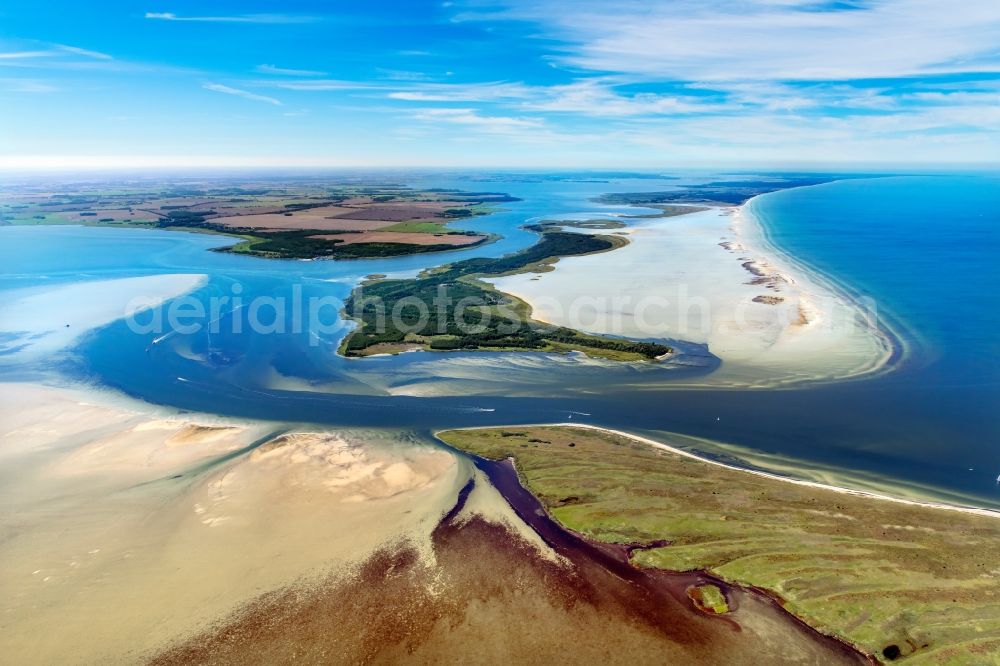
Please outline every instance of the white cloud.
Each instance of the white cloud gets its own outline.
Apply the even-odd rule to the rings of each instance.
[[[379,67],[377,70],[381,76],[386,79],[398,81],[427,81],[433,79],[430,75],[424,72],[417,71],[386,68]]]
[[[467,108],[433,108],[421,110],[413,116],[419,120],[474,126],[478,129],[493,133],[508,133],[512,130],[537,129],[543,126],[542,121],[536,119],[480,115],[476,110]]]
[[[351,81],[328,79],[322,79],[318,80],[286,81],[270,81],[266,83],[275,87],[283,89],[301,91],[324,91],[357,90],[374,89],[379,88],[379,86]]]
[[[406,101],[431,102],[467,102],[474,101],[478,102],[500,100],[525,99],[537,95],[537,91],[522,83],[496,82],[483,82],[481,83],[455,84],[440,83],[436,84],[421,84],[395,90],[388,94],[388,98]]]
[[[43,49],[26,50],[5,52],[0,52],[0,59],[9,60],[23,60],[43,58],[58,58],[72,55],[81,56],[91,59],[104,60],[113,60],[112,56],[97,51],[71,46],[59,44],[52,44]]]
[[[620,116],[663,115],[721,111],[729,107],[717,103],[707,102],[699,95],[668,95],[643,92],[627,94],[619,92],[613,83],[602,79],[593,78],[579,80],[569,84],[552,86],[530,86],[523,83],[493,82],[462,84],[419,84],[387,93],[390,99],[418,102],[491,102],[504,103],[518,109],[545,112],[560,112],[602,117]]]
[[[524,105],[533,110],[576,113],[592,116],[609,116],[621,117],[651,115],[673,115],[697,113],[716,113],[731,110],[732,105],[702,100],[693,95],[680,96],[643,92],[631,94],[622,94],[600,80],[584,79],[571,84],[546,88],[540,100],[528,102]]]
[[[1000,146],[1000,105],[994,97],[984,94],[977,99],[927,108],[912,108],[886,113],[857,113],[838,117],[759,112],[735,116],[691,116],[671,119],[643,120],[618,129],[609,134],[609,138],[647,150],[659,151],[665,161],[699,159],[708,162],[731,162],[735,160],[785,162],[903,162],[926,163],[938,160],[952,162],[995,162]]]
[[[0,52],[0,59],[24,59],[44,57],[50,57],[58,54],[56,52],[49,50],[37,50],[34,51]]]
[[[202,87],[207,90],[241,97],[249,100],[263,102],[279,106],[283,104],[281,101],[272,97],[257,94],[247,91],[220,84],[212,83],[205,83]]]
[[[546,86],[533,86],[520,82],[424,83],[415,76],[399,82],[370,84],[339,80],[316,80],[268,82],[275,87],[303,91],[382,90],[389,99],[408,102],[471,103],[501,103],[520,110],[544,112],[565,112],[597,117],[657,115],[716,112],[727,110],[730,105],[706,101],[704,94],[668,95],[641,92],[628,94],[619,92],[613,82],[598,78],[582,79],[566,85]]]
[[[100,60],[109,60],[113,58],[110,55],[97,51],[64,45],[57,45],[57,48],[62,51],[67,53]]]
[[[274,65],[263,64],[256,67],[255,71],[259,73],[287,76],[325,76],[327,72],[312,70],[285,68],[278,67]]]
[[[299,15],[279,14],[252,14],[221,16],[182,16],[169,12],[146,12],[145,19],[182,22],[246,23],[251,24],[289,24],[308,23],[320,21],[319,17]]]
[[[457,17],[463,20],[519,19],[539,23],[543,34],[566,44],[560,60],[566,64],[595,71],[627,73],[648,79],[700,81],[739,80],[842,80],[942,73],[1000,71],[1000,4],[995,0],[963,0],[960,5],[932,0],[884,0],[861,4],[848,11],[819,11],[815,0],[760,0],[736,3],[729,0],[679,0],[655,3],[626,0],[610,3],[597,0],[579,0],[568,12],[565,3],[554,0],[507,0],[503,9],[478,10],[473,6]]]
[[[473,108],[424,108],[409,116],[417,123],[396,130],[396,134],[406,138],[433,137],[435,142],[466,143],[485,142],[494,150],[505,142],[523,144],[525,156],[536,153],[539,147],[555,150],[576,150],[586,145],[592,145],[606,141],[608,133],[568,132],[558,131],[548,126],[544,120],[534,117],[487,115]],[[457,126],[453,132],[450,126]]]

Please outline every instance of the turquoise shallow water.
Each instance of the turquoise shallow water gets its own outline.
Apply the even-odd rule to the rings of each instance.
[[[935,489],[981,505],[1000,506],[1000,401],[998,263],[1000,178],[984,176],[855,179],[763,196],[753,206],[776,246],[856,293],[870,297],[910,351],[896,371],[873,379],[785,390],[674,390],[668,386],[677,375],[712,372],[714,361],[684,372],[648,366],[594,365],[559,356],[532,354],[414,354],[352,362],[332,354],[342,331],[315,338],[306,333],[181,335],[150,348],[151,336],[136,335],[119,321],[90,335],[68,356],[50,359],[47,367],[19,367],[0,361],[0,378],[31,378],[49,372],[92,380],[153,402],[231,415],[338,426],[379,426],[427,432],[440,427],[576,420],[639,432],[675,431],[723,441],[820,469],[846,470],[872,481]],[[174,272],[205,272],[210,278],[198,298],[226,292],[238,280],[250,295],[287,295],[296,284],[307,294],[345,296],[355,280],[368,273],[410,271],[465,256],[466,252],[368,262],[274,262],[207,252],[220,238],[168,232],[74,228],[0,228],[0,289],[78,280]],[[533,242],[534,236],[517,228],[531,217],[594,211],[587,198],[609,191],[657,190],[674,182],[550,183],[485,182],[473,188],[509,192],[524,198],[500,214],[467,223],[469,227],[504,233],[505,239],[485,251],[496,256]],[[417,393],[432,385],[440,397],[414,397],[390,393]],[[471,189],[468,182],[435,184]]]
[[[946,176],[850,180],[769,194],[751,203],[754,213],[764,224],[773,243],[800,260],[875,302],[886,319],[900,327],[913,351],[908,368],[925,370],[924,380],[980,392],[981,397],[1000,406],[1000,259],[1000,176]]]

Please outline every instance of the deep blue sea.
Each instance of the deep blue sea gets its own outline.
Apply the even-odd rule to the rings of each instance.
[[[156,346],[118,321],[83,338],[72,353],[31,368],[0,363],[0,379],[36,379],[48,373],[95,382],[146,400],[185,409],[297,423],[409,429],[424,436],[441,427],[575,420],[647,434],[677,432],[736,445],[763,466],[768,459],[819,474],[840,471],[868,486],[897,485],[984,506],[1000,506],[1000,212],[1000,176],[952,175],[854,179],[763,195],[752,204],[772,243],[797,261],[824,274],[848,292],[874,300],[884,323],[898,336],[906,352],[894,371],[874,378],[782,390],[682,390],[669,386],[676,377],[713,371],[713,362],[686,371],[648,366],[591,364],[556,354],[412,354],[356,361],[333,354],[344,331],[315,336],[306,332],[264,336],[241,333],[177,335]],[[686,182],[647,180],[599,182],[489,180],[420,184],[508,192],[524,199],[489,217],[463,222],[463,226],[503,234],[501,242],[475,250],[374,261],[322,262],[269,261],[206,251],[226,241],[218,237],[170,232],[70,227],[0,228],[0,290],[80,280],[180,272],[207,273],[210,282],[196,294],[201,298],[226,292],[238,281],[249,295],[287,295],[296,284],[308,295],[345,297],[356,280],[369,273],[405,274],[472,255],[498,255],[530,245],[536,237],[518,227],[531,218],[594,212],[590,198],[609,191],[662,190]],[[720,456],[734,453],[706,445],[702,452]]]
[[[1000,269],[1000,175],[985,175],[882,178],[844,181],[778,192],[758,198],[751,206],[776,246],[855,293],[873,300],[884,323],[899,331],[908,353],[895,371],[884,377],[819,391],[830,398],[826,410],[839,410],[845,434],[863,427],[865,435],[844,436],[844,446],[891,468],[894,459],[906,474],[973,490],[1000,499]]]

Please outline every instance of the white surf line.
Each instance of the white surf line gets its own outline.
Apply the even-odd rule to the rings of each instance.
[[[767,472],[749,469],[706,458],[652,439],[616,430],[593,425],[577,423],[563,423],[554,425],[589,429],[618,435],[695,460],[732,470],[747,473],[774,480],[856,496],[916,506],[949,510],[996,518],[1000,518],[1000,511],[982,508],[965,506],[941,502],[912,500],[874,492],[858,490],[798,479]]]
[[[697,461],[739,472],[746,473],[773,480],[861,497],[920,507],[948,510],[1000,519],[1000,511],[941,502],[914,500],[873,492],[841,487],[817,482],[802,480],[767,472],[749,469],[703,457],[649,438],[618,430],[582,423],[565,422],[560,423],[516,424],[505,426],[480,426],[465,428],[456,428],[452,430],[481,430],[505,427],[514,429],[536,427],[567,427],[592,430],[620,436]]]
[[[797,272],[817,287],[828,290],[830,294],[854,311],[859,320],[864,322],[866,327],[880,342],[883,349],[882,354],[867,365],[856,369],[848,374],[823,380],[803,380],[803,383],[827,383],[886,373],[900,366],[898,361],[893,367],[889,365],[895,352],[899,351],[899,361],[904,359],[909,351],[904,336],[887,321],[880,319],[875,322],[868,321],[863,307],[859,302],[856,291],[836,277],[828,274],[783,249],[772,239],[769,228],[761,218],[754,214],[753,205],[755,201],[775,192],[769,192],[754,196],[734,208],[730,228],[745,252],[758,255],[750,260],[764,263],[775,273],[799,288],[801,294],[810,295],[795,278]],[[777,191],[815,187],[843,181],[835,180],[828,183],[787,188]],[[744,225],[752,227],[754,231],[748,233]]]

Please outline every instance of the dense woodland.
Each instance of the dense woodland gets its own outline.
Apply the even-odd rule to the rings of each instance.
[[[567,328],[546,325],[530,319],[520,303],[469,278],[473,276],[494,276],[518,271],[557,257],[586,254],[613,249],[617,243],[607,237],[565,232],[546,232],[538,243],[522,251],[501,258],[475,258],[455,263],[412,280],[389,280],[374,282],[356,290],[346,302],[347,313],[360,322],[358,329],[350,335],[345,345],[345,353],[351,355],[378,344],[398,344],[419,339],[435,350],[480,349],[549,349],[565,346],[638,354],[647,358],[654,358],[670,352],[670,348],[661,344],[587,335]]]

